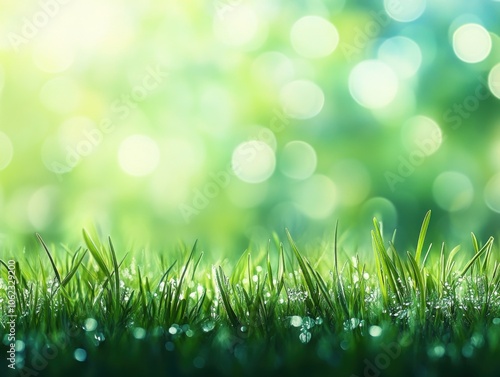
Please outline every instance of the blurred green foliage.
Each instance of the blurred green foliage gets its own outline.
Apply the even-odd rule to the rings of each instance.
[[[448,0],[395,2],[250,0],[111,2],[46,0],[26,3],[1,2],[0,29],[0,229],[6,246],[40,231],[49,239],[72,241],[89,222],[97,224],[102,233],[120,235],[124,241],[160,243],[196,239],[240,253],[250,239],[261,239],[288,226],[298,238],[327,235],[338,218],[346,238],[356,245],[366,242],[373,215],[384,221],[384,233],[397,227],[400,243],[416,237],[422,217],[429,208],[434,211],[434,234],[463,242],[473,230],[482,239],[497,232],[500,209],[500,126],[497,109],[500,86],[499,2],[489,1],[473,2]]]

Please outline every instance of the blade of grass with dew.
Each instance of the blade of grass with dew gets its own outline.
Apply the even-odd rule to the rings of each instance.
[[[312,278],[309,270],[292,237],[288,229],[285,229],[287,237],[293,252],[297,260],[308,289],[309,295],[313,301],[314,305],[319,308],[319,302],[317,292]]]
[[[240,322],[237,317],[231,305],[229,297],[226,290],[225,283],[226,278],[223,271],[220,265],[216,270],[216,278],[217,284],[221,298],[229,320],[231,324],[234,328],[240,328]]]
[[[485,252],[492,247],[494,239],[493,237],[490,237],[484,246],[479,250],[478,250],[472,258],[466,265],[459,274],[459,277],[463,277],[467,272],[484,252]]]
[[[340,301],[341,307],[343,311],[346,318],[350,317],[349,316],[349,311],[347,301],[343,284],[341,277],[339,273],[338,264],[338,219],[335,224],[334,239],[334,268],[336,276],[337,285],[337,289]]]
[[[175,295],[173,301],[172,308],[173,312],[171,314],[173,318],[177,318],[180,314],[181,316],[184,308],[180,307],[186,305],[181,302],[181,292],[184,287],[184,281],[186,274],[194,255],[198,241],[196,240],[194,243],[185,265],[182,271],[181,276],[177,284],[175,291]],[[178,318],[179,320],[182,318]]]
[[[381,230],[376,219],[374,219],[373,222],[375,230],[372,233],[372,237],[374,237],[374,242],[376,249],[376,253],[380,261],[381,270],[385,275],[390,287],[396,295],[397,299],[401,305],[404,301],[403,297],[403,293],[396,281],[401,278],[392,260],[388,254],[386,248],[385,248]]]
[[[414,282],[416,290],[415,292],[415,296],[418,296],[419,302],[418,310],[419,314],[420,323],[424,323],[422,322],[425,321],[426,299],[426,292],[425,279],[418,265],[416,260],[412,254],[407,250],[407,255],[409,263],[408,267],[408,271]]]

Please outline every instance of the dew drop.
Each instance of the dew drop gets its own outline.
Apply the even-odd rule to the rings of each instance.
[[[82,362],[84,362],[85,361],[87,357],[87,353],[84,349],[80,348],[77,348],[74,352],[74,357],[77,361]]]
[[[305,344],[306,343],[308,343],[311,339],[312,336],[310,332],[308,331],[304,332],[302,332],[299,336],[300,341]]]
[[[290,319],[290,324],[294,327],[300,327],[302,324],[302,318],[299,316],[292,316]]]
[[[215,322],[210,320],[208,320],[202,324],[202,330],[205,332],[209,332],[213,330],[215,326]]]

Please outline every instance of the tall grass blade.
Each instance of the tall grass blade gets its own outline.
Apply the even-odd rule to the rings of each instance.
[[[425,238],[430,220],[431,215],[431,211],[429,210],[426,214],[423,221],[419,235],[417,243],[416,251],[415,256],[415,261],[418,265],[419,264],[421,255],[423,249]]]
[[[237,328],[241,327],[239,321],[231,305],[228,293],[227,293],[225,285],[225,276],[221,266],[216,269],[216,279],[222,301],[230,322],[233,327]]]
[[[48,256],[54,272],[57,280],[60,285],[61,283],[61,278],[58,270],[56,266],[53,258],[48,248],[40,235],[41,234],[36,233],[36,236],[38,240],[46,252]]]
[[[82,230],[84,240],[92,256],[104,274],[109,278],[110,278],[111,274],[97,246],[85,229]]]
[[[493,237],[490,237],[484,246],[478,251],[476,253],[473,257],[462,270],[459,274],[459,277],[463,277],[471,267],[474,263],[481,255],[492,247],[494,239]]]

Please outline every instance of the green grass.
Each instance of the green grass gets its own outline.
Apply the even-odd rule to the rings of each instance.
[[[48,247],[40,235],[40,258],[13,255],[16,262],[16,302],[17,374],[38,376],[89,375],[144,375],[252,375],[256,373],[272,375],[408,376],[459,375],[500,376],[500,364],[497,359],[500,349],[500,273],[498,252],[491,237],[482,245],[473,234],[471,250],[449,249],[443,244],[437,248],[424,241],[430,218],[429,212],[425,218],[414,250],[403,253],[395,249],[394,240],[385,240],[375,219],[372,233],[373,257],[363,262],[358,254],[350,254],[338,244],[336,230],[330,248],[319,250],[314,257],[306,257],[287,230],[285,241],[276,236],[259,250],[245,251],[237,263],[230,269],[222,262],[212,264],[204,259],[196,244],[180,248],[181,259],[175,261],[159,253],[127,253],[120,259],[111,240],[103,241],[83,230],[84,246],[76,249]],[[1,261],[2,355],[7,349],[8,302],[5,291],[9,257]],[[2,372],[11,372],[2,361]]]

